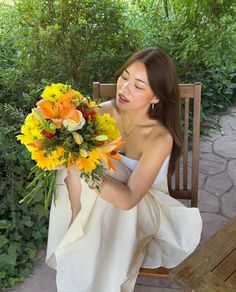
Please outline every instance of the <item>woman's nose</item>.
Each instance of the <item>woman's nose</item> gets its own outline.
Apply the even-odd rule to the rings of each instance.
[[[122,84],[121,89],[128,91],[130,90],[130,85],[129,87],[130,84],[128,80],[127,80]]]

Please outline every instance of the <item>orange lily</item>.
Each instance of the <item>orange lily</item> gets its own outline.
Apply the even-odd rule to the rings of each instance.
[[[33,147],[37,149],[38,150],[43,150],[41,148],[42,144],[41,146],[43,139],[37,139],[39,140],[35,140],[34,142],[28,144],[28,145]]]
[[[109,158],[115,159],[116,160],[120,160],[120,157],[118,153],[117,152],[113,153],[115,149],[116,149],[121,146],[125,143],[122,139],[122,137],[120,137],[115,140],[109,143],[99,147],[98,146],[96,150],[100,152],[101,156],[105,163],[108,169],[111,169],[115,171],[115,167],[114,166]]]
[[[72,89],[67,92],[55,102],[56,103],[43,99],[41,99],[37,104],[38,108],[40,112],[44,117],[44,118],[52,120],[56,127],[59,129],[62,125],[64,119],[70,119],[79,122],[81,118],[75,106],[72,101],[73,93]]]

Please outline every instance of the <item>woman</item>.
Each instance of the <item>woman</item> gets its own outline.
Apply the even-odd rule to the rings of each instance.
[[[51,208],[47,258],[47,263],[57,270],[57,286],[59,292],[124,292],[133,291],[140,267],[154,268],[159,266],[174,267],[193,251],[199,242],[202,225],[201,217],[197,208],[187,208],[169,196],[167,186],[167,175],[168,169],[173,172],[176,162],[180,155],[181,149],[180,127],[178,118],[179,94],[178,81],[175,67],[167,54],[159,48],[149,48],[138,52],[131,57],[118,72],[116,100],[101,103],[101,113],[108,112],[116,121],[126,143],[118,150],[121,154],[121,161],[115,165],[117,170],[114,175],[108,171],[101,179],[102,191],[96,192],[91,181],[88,186],[80,177],[79,171],[75,169],[60,171],[58,177],[57,204]]]

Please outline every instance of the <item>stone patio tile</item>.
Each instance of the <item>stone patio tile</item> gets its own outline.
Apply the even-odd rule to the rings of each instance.
[[[212,133],[216,134],[220,133],[219,131],[218,124],[220,116],[218,115],[209,115],[205,121],[204,123],[205,129],[205,131],[207,127],[208,133],[214,134]]]
[[[215,138],[209,135],[203,135],[202,133],[201,138],[203,141],[212,142],[210,143],[215,142],[213,141],[217,138]],[[218,139],[219,136],[223,136],[221,135],[217,136]]]
[[[207,175],[205,175],[200,172],[199,172],[198,187],[200,189],[202,189],[203,188],[207,178]]]
[[[222,135],[227,136],[231,136],[236,134],[236,118],[233,114],[231,115],[225,115],[221,117],[219,121],[219,125],[221,126],[221,131]]]
[[[234,104],[233,106],[229,108],[229,112],[232,113],[236,113],[236,106]]]
[[[236,188],[236,159],[229,161],[227,168],[227,172],[232,182],[234,187]]]
[[[212,152],[212,146],[213,142],[207,141],[202,141],[201,139],[200,144],[200,153],[205,153]]]
[[[222,173],[211,176],[208,177],[205,184],[205,190],[213,194],[220,196],[224,193],[228,191],[232,186],[232,183],[228,176],[225,172],[222,172]]]
[[[236,129],[236,113],[234,113],[230,115],[229,119],[229,123],[231,127],[234,132],[233,131],[234,136],[236,132],[235,133]]]
[[[212,142],[216,140],[217,139],[222,136],[221,130],[218,126],[217,128],[213,129],[210,130],[209,135],[210,135],[208,139],[206,140],[211,141],[212,141]]]
[[[213,151],[217,154],[228,159],[232,159],[236,158],[236,135],[234,136],[223,136],[217,139],[216,140],[213,145]]]
[[[201,134],[201,140],[204,141],[213,142],[218,138],[222,136],[220,127],[215,124],[217,123],[214,123],[213,126],[215,126],[215,129],[209,129],[208,133],[204,134]]]
[[[227,217],[234,218],[232,217],[236,216],[236,188],[232,188],[231,190],[223,195],[222,196],[221,198],[222,202],[222,209],[223,215],[225,215]]]
[[[227,165],[227,160],[224,159],[214,154],[210,153],[201,153],[200,155],[199,166],[200,172],[209,175],[213,175],[221,172],[225,170]]]
[[[229,219],[224,217],[224,216],[217,214],[205,212],[201,212],[201,214],[203,221],[203,229],[201,239],[201,243],[202,243],[210,237],[226,223]]]
[[[38,265],[38,267],[34,267],[33,271],[31,276],[24,281],[24,282],[17,285],[12,288],[7,290],[7,292],[57,292],[56,285],[56,272],[52,269],[48,267],[45,263],[40,264],[42,265]]]
[[[204,190],[200,189],[199,188],[198,195],[198,208],[201,210],[199,211],[215,213],[219,213],[220,209],[220,202],[218,197]]]

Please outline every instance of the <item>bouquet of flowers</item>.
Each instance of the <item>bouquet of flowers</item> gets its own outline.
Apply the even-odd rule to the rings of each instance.
[[[47,86],[41,95],[42,99],[37,102],[37,107],[32,109],[32,111],[26,118],[24,123],[21,128],[21,134],[16,137],[31,152],[31,158],[37,162],[31,173],[35,175],[34,179],[27,187],[30,191],[22,201],[30,202],[36,194],[44,187],[47,193],[45,193],[45,204],[47,207],[53,193],[56,179],[56,168],[62,165],[69,167],[74,166],[79,168],[81,172],[81,177],[85,177],[85,181],[92,179],[96,184],[97,189],[99,190],[99,181],[105,165],[107,169],[115,170],[111,159],[119,160],[120,158],[115,149],[123,144],[120,133],[113,118],[107,113],[100,115],[98,111],[99,106],[88,97],[83,96],[80,92],[73,89],[68,85],[59,83]]]

